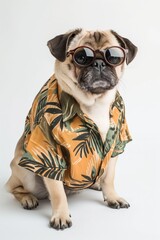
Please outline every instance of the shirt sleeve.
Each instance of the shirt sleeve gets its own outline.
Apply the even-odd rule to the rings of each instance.
[[[123,123],[122,123],[117,135],[116,142],[114,150],[112,154],[112,157],[115,157],[120,154],[124,152],[124,149],[127,143],[131,141],[132,139],[129,132],[128,126],[126,122],[126,119],[124,119]]]
[[[60,145],[59,145],[53,137],[47,122],[45,118],[43,116],[40,121],[32,131],[28,132],[25,138],[24,145],[24,153],[21,159],[20,160],[19,165],[41,176],[46,177],[57,180],[63,180],[65,170],[67,169],[66,161],[63,159]],[[28,128],[28,123],[27,126]]]

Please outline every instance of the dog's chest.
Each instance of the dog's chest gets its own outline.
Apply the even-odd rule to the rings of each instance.
[[[95,107],[87,107],[81,106],[82,111],[91,119],[92,119],[97,126],[99,130],[100,134],[104,143],[106,136],[106,135],[108,131],[110,124],[109,114],[110,106],[105,106],[98,104],[97,104],[93,106]]]
[[[98,128],[103,141],[104,142],[106,138],[106,135],[109,129],[110,125],[110,108],[112,104],[115,99],[116,91],[116,89],[111,89],[104,97],[97,99],[96,99],[95,103],[91,106],[87,106],[82,104],[80,104],[81,110],[91,119],[92,119],[97,126]]]

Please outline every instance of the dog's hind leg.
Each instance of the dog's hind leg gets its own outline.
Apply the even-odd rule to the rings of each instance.
[[[6,185],[8,191],[13,194],[16,199],[20,202],[24,209],[33,209],[37,207],[38,205],[38,200],[34,195],[24,188],[22,184],[18,178],[16,176],[12,175],[8,181]]]
[[[100,178],[98,181],[93,184],[93,185],[89,188],[97,191],[101,191],[102,189],[100,183]]]
[[[21,204],[25,209],[32,209],[37,207],[38,205],[38,201],[36,197],[31,193],[33,192],[34,194],[35,184],[35,178],[33,174],[31,174],[28,170],[21,168],[23,167],[18,166],[19,159],[20,159],[23,153],[23,145],[24,137],[22,136],[18,142],[16,147],[15,154],[14,158],[11,163],[12,174],[8,181],[6,185],[7,190],[14,195],[14,196]]]

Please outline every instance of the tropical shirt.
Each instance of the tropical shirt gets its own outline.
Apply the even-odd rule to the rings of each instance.
[[[20,160],[19,165],[35,173],[40,176],[63,181],[65,186],[66,186],[70,189],[83,189],[89,187],[93,184],[100,178],[104,171],[110,158],[116,156],[124,151],[125,146],[131,139],[126,122],[125,115],[125,108],[123,100],[118,91],[110,110],[110,126],[104,142],[103,142],[97,126],[87,115],[82,112],[78,103],[72,96],[61,90],[61,89],[53,75],[42,88],[36,97],[26,119],[24,135],[24,147],[23,145],[24,154]]]

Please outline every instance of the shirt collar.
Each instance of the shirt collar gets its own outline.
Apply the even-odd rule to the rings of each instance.
[[[62,90],[58,84],[58,93],[59,101],[61,105],[63,117],[63,122],[69,121],[69,120],[73,118],[77,115],[81,118],[84,119],[84,114],[80,108],[80,107],[77,101],[70,95]]]
[[[88,119],[86,115],[82,112],[78,103],[72,96],[63,91],[62,91],[59,99],[60,101],[61,106],[63,115],[63,122],[69,121],[77,115],[84,120]],[[121,101],[120,100],[120,96],[119,92],[117,92],[115,100],[111,106],[110,111],[110,116],[114,115],[113,114],[112,111],[115,106],[119,111],[120,112],[122,112],[123,106]]]
[[[112,110],[114,106],[115,107],[120,111],[118,112],[123,112],[124,108],[124,103],[122,98],[119,92],[117,90],[115,100],[112,104],[112,108],[111,106]]]

